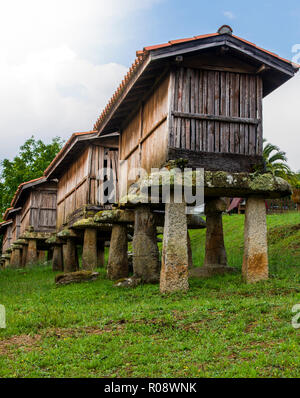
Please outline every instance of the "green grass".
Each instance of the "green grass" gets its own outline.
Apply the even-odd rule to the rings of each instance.
[[[268,216],[269,236],[270,280],[253,285],[242,284],[240,274],[201,280],[191,279],[188,293],[161,295],[157,285],[146,285],[131,289],[116,288],[105,277],[105,271],[101,270],[101,278],[96,282],[55,287],[53,274],[49,267],[40,266],[25,270],[5,270],[0,272],[0,303],[7,307],[7,329],[0,329],[0,377],[300,377],[300,359],[299,330],[294,329],[291,324],[293,306],[300,302],[300,229],[296,227],[300,222],[299,212],[281,215]],[[225,241],[230,265],[241,268],[243,248],[243,216],[224,216]],[[191,231],[194,264],[201,265],[203,261],[205,231]]]

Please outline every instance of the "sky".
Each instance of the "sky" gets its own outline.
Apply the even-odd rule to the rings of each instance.
[[[54,136],[59,136],[66,140],[74,132],[91,130],[93,125],[135,58],[135,52],[143,47],[175,39],[216,32],[222,24],[230,24],[235,34],[282,56],[300,63],[300,2],[296,0],[276,1],[253,0],[249,2],[228,0],[204,0],[96,0],[0,0],[0,132],[1,136],[0,159],[14,157],[18,152],[19,146],[32,135],[49,143]],[[295,170],[300,170],[299,144],[300,140],[300,73],[264,99],[264,136],[287,153],[289,164]]]

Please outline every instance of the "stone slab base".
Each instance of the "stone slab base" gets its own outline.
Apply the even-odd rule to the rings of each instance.
[[[196,267],[190,270],[189,273],[189,277],[205,278],[210,277],[217,275],[224,275],[227,273],[237,273],[238,271],[237,269],[232,267],[226,266],[204,266],[202,267]]]
[[[72,283],[76,283],[93,281],[97,279],[99,275],[99,273],[98,272],[86,271],[80,271],[76,272],[72,272],[63,274],[60,274],[55,277],[55,281],[56,285],[64,285]]]

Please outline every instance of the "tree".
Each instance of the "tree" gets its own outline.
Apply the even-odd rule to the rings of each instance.
[[[11,201],[16,190],[21,183],[37,178],[42,176],[44,171],[62,147],[64,141],[57,137],[53,138],[50,144],[46,144],[41,140],[36,140],[33,135],[30,139],[26,140],[24,144],[20,147],[19,154],[13,160],[5,159],[0,162],[1,169],[0,174],[0,219],[6,208],[10,206]]]
[[[275,176],[278,176],[288,180],[292,177],[293,173],[287,163],[287,158],[285,152],[280,150],[278,146],[266,142],[266,139],[264,139],[264,143],[265,143],[263,151],[263,156],[266,166],[266,171],[271,173]]]

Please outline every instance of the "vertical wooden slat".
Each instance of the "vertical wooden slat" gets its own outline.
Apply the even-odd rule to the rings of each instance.
[[[252,118],[256,118],[256,77],[254,76],[250,76],[250,117]],[[255,152],[256,130],[256,127],[250,124],[249,129],[249,154],[254,156]]]
[[[233,106],[233,112],[234,112],[233,116],[239,117],[239,111],[240,105],[239,107],[240,98],[239,100],[240,94],[240,88],[239,84],[240,76],[238,73],[235,73],[233,81],[234,81],[234,85],[233,86],[234,90],[233,101],[234,101]],[[240,134],[239,125],[240,124],[236,123],[234,125],[234,153],[239,153],[240,138]]]
[[[203,103],[203,113],[206,114],[208,113],[208,76],[207,71],[203,71],[203,97],[202,95]],[[207,122],[205,121],[201,121],[203,129],[203,136],[202,134],[203,141],[203,145],[202,149],[203,151],[207,151],[208,149],[208,143],[207,126]]]
[[[234,101],[235,93],[235,75],[232,73],[229,74],[230,88],[230,98],[229,102],[230,116],[234,116],[233,115],[235,111],[235,105]],[[233,123],[230,123],[229,126],[230,130],[229,141],[229,151],[230,153],[234,153],[234,127],[235,127]]]
[[[240,90],[239,109],[239,116],[242,117],[246,117],[245,114],[244,104],[245,98],[245,75],[241,73],[240,80]],[[244,124],[240,124],[239,126],[240,138],[239,154],[244,154],[245,152],[245,131]]]
[[[263,136],[262,132],[263,112],[262,106],[263,90],[263,84],[261,76],[257,76],[257,117],[259,121],[259,123],[257,127],[257,141],[256,154],[262,156],[263,152]]]
[[[196,110],[196,100],[198,88],[198,80],[194,70],[191,70],[190,91],[191,95],[190,102],[190,112],[195,114]],[[190,128],[191,130],[190,145],[190,149],[192,150],[196,150],[196,122],[193,118],[193,120],[191,120],[191,124]]]
[[[219,115],[220,113],[220,76],[219,72],[215,72],[215,83],[214,102],[215,100],[214,109],[215,115]],[[220,152],[220,124],[219,122],[215,122],[215,148],[215,152]]]
[[[245,90],[244,109],[244,116],[248,118],[250,114],[249,111],[249,85],[250,77],[249,75],[245,75]],[[249,127],[250,126],[246,125],[244,127],[244,132],[245,142],[244,147],[245,145],[245,155],[248,155],[249,153]]]
[[[208,75],[208,94],[207,102],[208,100],[207,110],[208,114],[214,114],[214,102],[215,84],[214,80],[215,76],[215,72],[209,70]],[[210,152],[214,152],[214,122],[209,121],[207,124],[207,135],[208,133],[207,142],[208,140],[207,146],[208,144],[207,151]]]
[[[199,71],[199,82],[198,101],[198,111],[199,113],[203,113],[204,112],[203,107],[203,71]],[[201,121],[196,121],[198,122],[199,138],[199,150],[201,151],[205,150],[203,148],[203,125]]]
[[[226,113],[226,76],[225,72],[221,72],[220,81],[220,113],[223,117]],[[220,123],[220,152],[225,152],[225,125],[224,123]]]
[[[190,86],[189,69],[185,69],[184,72],[183,92],[182,101],[182,106],[183,112],[189,112],[190,94]],[[181,148],[186,149],[188,142],[189,135],[188,129],[190,124],[190,120],[186,119],[182,119],[181,140]]]
[[[169,141],[169,145],[170,147],[174,147],[175,138],[174,136],[176,127],[175,126],[175,119],[172,113],[175,109],[175,106],[176,98],[178,95],[178,86],[176,83],[176,79],[175,70],[171,69],[169,81],[168,92],[168,121]]]
[[[177,110],[180,112],[184,111],[183,110],[182,104],[183,102],[183,89],[184,73],[184,69],[181,67],[177,73],[178,83],[178,93]],[[181,144],[181,129],[183,126],[183,124],[180,118],[177,118],[176,135],[176,141],[175,146],[176,148],[180,148]]]
[[[226,116],[230,116],[230,74],[226,72],[225,94],[225,114]],[[225,142],[225,152],[229,152],[230,150],[230,126],[229,122],[224,124],[225,130],[224,138]]]

